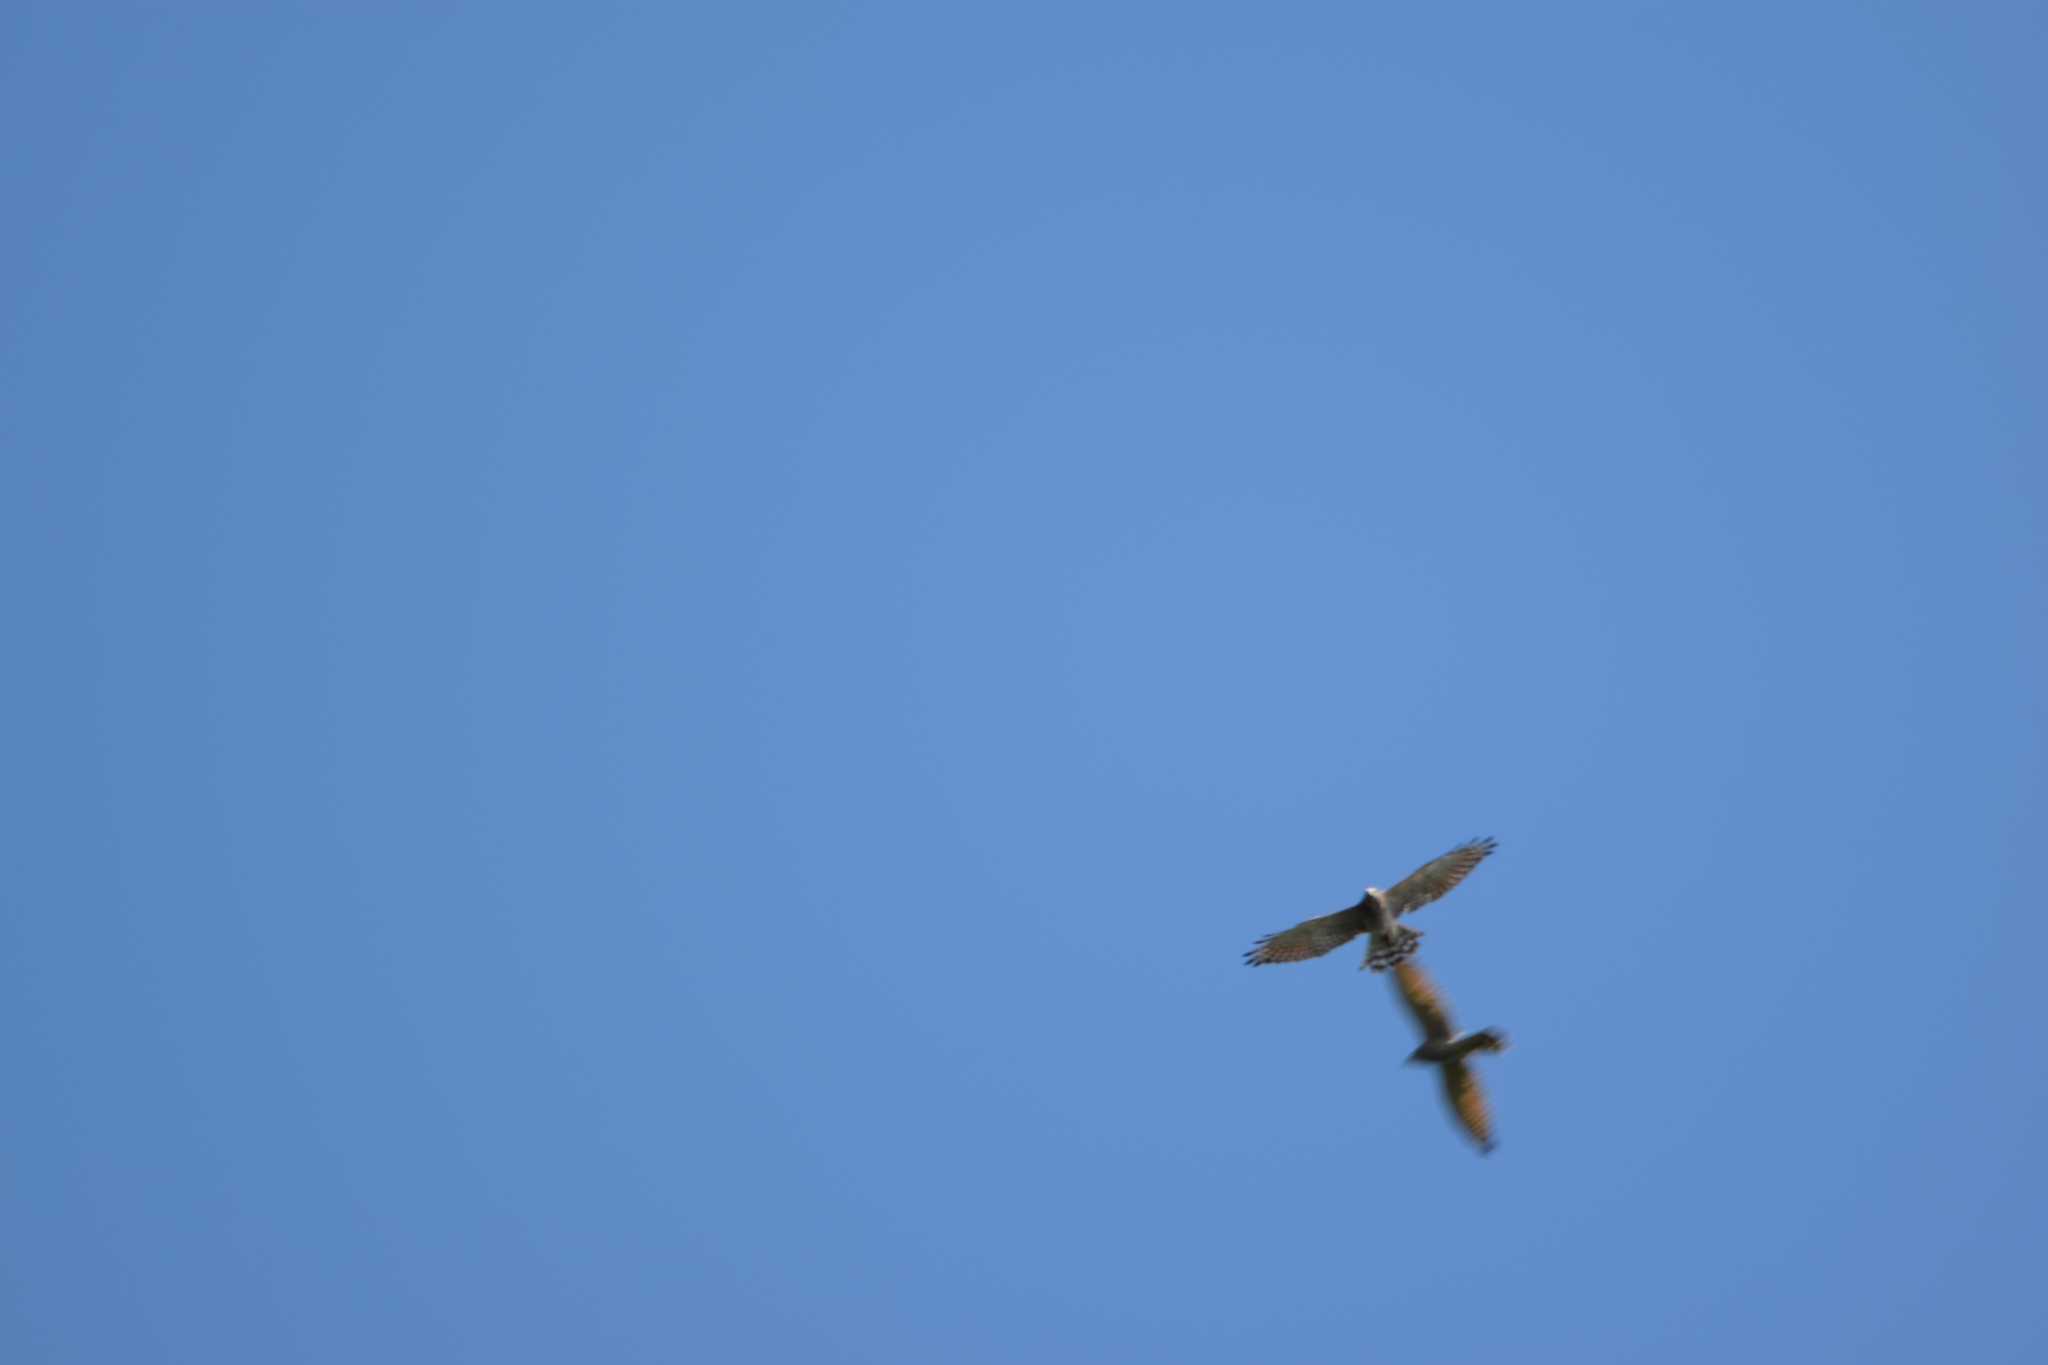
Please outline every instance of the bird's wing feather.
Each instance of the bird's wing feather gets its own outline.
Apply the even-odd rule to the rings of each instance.
[[[1245,955],[1246,962],[1253,966],[1301,961],[1324,955],[1364,932],[1369,925],[1363,908],[1352,907],[1332,914],[1304,921],[1290,929],[1261,938]]]
[[[1441,897],[1453,889],[1483,860],[1496,848],[1496,841],[1489,837],[1466,842],[1419,868],[1383,894],[1390,911],[1396,916],[1408,913]]]
[[[1475,1070],[1461,1058],[1441,1064],[1445,1096],[1453,1116],[1478,1144],[1482,1152],[1490,1152],[1494,1146],[1490,1109]]]
[[[1448,1040],[1454,1036],[1455,1030],[1447,1003],[1432,979],[1422,968],[1418,959],[1412,957],[1393,964],[1392,972],[1397,994],[1428,1040]]]

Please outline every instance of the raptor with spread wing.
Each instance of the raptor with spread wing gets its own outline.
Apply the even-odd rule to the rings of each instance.
[[[1456,1031],[1447,1003],[1417,959],[1410,958],[1395,963],[1392,969],[1396,993],[1419,1027],[1425,1040],[1407,1059],[1412,1063],[1435,1063],[1440,1069],[1446,1100],[1453,1116],[1485,1154],[1493,1149],[1491,1112],[1476,1073],[1467,1060],[1470,1053],[1506,1051],[1507,1038],[1500,1030],[1489,1028],[1462,1035]]]
[[[1324,955],[1364,932],[1371,935],[1363,966],[1380,972],[1412,955],[1419,947],[1420,932],[1398,924],[1397,918],[1440,898],[1457,886],[1497,845],[1491,837],[1468,841],[1424,865],[1386,891],[1368,886],[1358,903],[1343,910],[1303,922],[1287,930],[1260,939],[1244,958],[1252,966],[1300,961]]]

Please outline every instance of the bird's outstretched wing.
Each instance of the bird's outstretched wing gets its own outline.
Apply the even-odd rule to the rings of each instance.
[[[1462,1057],[1444,1063],[1440,1066],[1446,1099],[1452,1115],[1478,1145],[1482,1153],[1489,1153],[1494,1147],[1490,1109],[1475,1070]]]
[[[1425,1038],[1431,1040],[1448,1040],[1456,1034],[1447,1003],[1428,974],[1424,972],[1418,959],[1412,957],[1395,963],[1391,970],[1397,994],[1422,1031]]]
[[[1354,938],[1368,928],[1366,911],[1356,906],[1332,914],[1304,921],[1289,929],[1261,938],[1245,955],[1246,964],[1254,966],[1302,961],[1324,955]]]
[[[1384,893],[1383,899],[1392,913],[1397,916],[1410,912],[1443,896],[1453,889],[1484,859],[1497,847],[1496,841],[1489,837],[1469,841],[1424,865]]]

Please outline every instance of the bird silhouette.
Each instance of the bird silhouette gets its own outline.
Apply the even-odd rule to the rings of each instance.
[[[1322,956],[1364,932],[1370,935],[1368,951],[1360,967],[1382,972],[1418,950],[1421,933],[1397,923],[1398,918],[1440,898],[1453,889],[1498,846],[1491,837],[1468,841],[1429,862],[1386,891],[1368,886],[1358,903],[1338,912],[1304,921],[1287,930],[1261,938],[1244,956],[1248,965],[1257,966],[1300,961]]]
[[[1494,1149],[1490,1106],[1467,1056],[1476,1052],[1500,1053],[1508,1048],[1505,1034],[1492,1027],[1461,1035],[1456,1029],[1444,997],[1415,957],[1394,963],[1392,971],[1396,994],[1421,1030],[1424,1040],[1407,1059],[1412,1064],[1436,1064],[1440,1071],[1445,1097],[1453,1117],[1486,1154]]]

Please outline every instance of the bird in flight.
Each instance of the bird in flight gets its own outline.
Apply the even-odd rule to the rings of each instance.
[[[1386,891],[1368,886],[1358,903],[1343,910],[1303,922],[1287,930],[1260,939],[1245,955],[1246,964],[1254,966],[1300,961],[1324,955],[1363,933],[1370,934],[1368,950],[1361,967],[1381,972],[1411,956],[1419,946],[1420,932],[1398,924],[1397,918],[1440,898],[1459,884],[1498,845],[1491,837],[1468,841],[1424,865]]]
[[[1418,961],[1411,958],[1393,964],[1395,991],[1421,1030],[1425,1041],[1406,1059],[1411,1063],[1435,1063],[1440,1069],[1445,1097],[1455,1119],[1486,1154],[1493,1150],[1491,1112],[1474,1070],[1466,1060],[1468,1054],[1481,1051],[1495,1053],[1507,1050],[1507,1038],[1500,1030],[1489,1028],[1462,1035],[1457,1032],[1446,1002]]]

